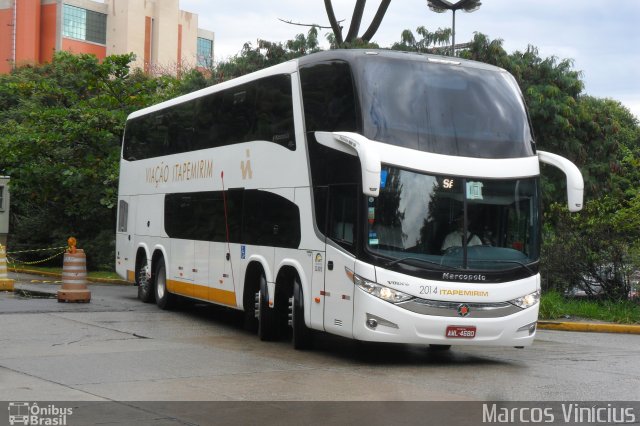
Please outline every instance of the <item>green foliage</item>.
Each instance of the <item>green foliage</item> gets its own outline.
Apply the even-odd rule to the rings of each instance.
[[[640,235],[640,228],[630,229],[622,218],[630,214],[637,216],[640,211],[631,212],[632,207],[624,200],[608,195],[598,199],[594,199],[587,202],[583,211],[577,214],[570,215],[564,207],[554,203],[546,214],[545,243],[543,247],[542,258],[543,275],[549,277],[549,281],[545,287],[565,291],[579,288],[591,296],[615,300],[626,299],[631,289],[631,277],[638,264],[634,254],[634,247]]]
[[[7,75],[0,76],[0,173],[11,176],[12,206],[12,230],[10,243],[14,249],[61,246],[71,234],[76,236],[83,247],[95,246],[88,258],[89,266],[104,265],[107,257],[113,260],[113,244],[105,241],[105,230],[109,231],[111,241],[115,227],[115,209],[117,198],[118,163],[124,122],[130,112],[162,99],[162,93],[167,87],[167,79],[153,79],[139,72],[130,72],[129,65],[133,59],[133,55],[119,55],[107,57],[101,64],[93,55],[75,55],[65,52],[58,52],[51,63],[36,67],[22,67]]]
[[[451,29],[439,29],[434,32],[429,31],[423,26],[421,26],[416,29],[416,33],[422,37],[419,41],[414,34],[409,30],[404,30],[401,34],[401,41],[393,44],[391,50],[410,51],[424,53],[433,53],[437,51],[436,46],[441,46],[447,43],[451,35]]]
[[[254,48],[251,43],[245,43],[240,53],[229,60],[221,63],[215,67],[209,80],[210,83],[215,84],[234,78],[271,66],[302,56],[319,51],[318,30],[315,26],[308,31],[307,35],[299,34],[292,40],[282,43],[258,40],[257,47]]]
[[[636,324],[640,323],[640,306],[638,303],[631,301],[614,302],[610,301],[597,301],[585,299],[580,300],[564,298],[561,293],[555,291],[543,292],[540,307],[540,319],[553,319],[576,318],[596,320],[626,324]]]

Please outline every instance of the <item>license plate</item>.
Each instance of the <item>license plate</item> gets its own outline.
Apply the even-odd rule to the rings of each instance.
[[[445,337],[449,338],[468,339],[473,339],[476,334],[476,326],[448,326],[446,329]]]

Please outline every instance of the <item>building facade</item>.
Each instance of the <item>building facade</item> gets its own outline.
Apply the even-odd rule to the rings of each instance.
[[[183,68],[208,67],[213,63],[214,43],[214,32],[198,28],[198,15],[179,9],[179,0],[107,0],[103,2],[90,0],[0,0],[0,73],[7,73],[16,65],[50,62],[55,51],[63,50],[78,54],[83,53],[93,54],[102,60],[107,55],[133,53],[137,56],[134,65],[151,73],[159,72],[177,74]]]

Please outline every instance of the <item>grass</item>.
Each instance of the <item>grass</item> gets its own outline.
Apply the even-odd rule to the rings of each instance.
[[[88,271],[86,275],[90,278],[115,279],[122,279],[113,271]],[[23,267],[18,266],[18,269],[22,269],[40,272],[62,274],[62,268],[60,267],[27,266]],[[10,265],[7,269],[14,270]]]
[[[622,301],[618,302],[606,301],[598,301],[570,298],[566,298],[556,291],[543,292],[540,308],[540,319],[559,319],[574,318],[596,320],[624,324],[640,324],[640,303],[633,301]]]

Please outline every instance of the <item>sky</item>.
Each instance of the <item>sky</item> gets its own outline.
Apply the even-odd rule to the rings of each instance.
[[[456,44],[472,40],[474,32],[480,32],[492,39],[502,39],[506,52],[523,51],[530,45],[537,47],[541,57],[555,56],[560,59],[573,59],[575,71],[581,71],[587,95],[618,100],[640,119],[640,0],[483,0],[481,8],[472,13],[456,12]],[[279,19],[302,23],[329,26],[323,0],[224,0],[180,0],[180,9],[198,14],[199,27],[215,32],[214,55],[216,61],[225,60],[239,53],[244,43],[249,42],[255,47],[258,38],[281,43],[294,38],[296,34],[307,32],[309,28],[282,23]],[[415,32],[417,27],[424,26],[430,31],[451,26],[451,12],[438,14],[428,9],[426,0],[392,0],[381,26],[372,40],[382,47],[389,47],[400,39],[401,32],[407,28]],[[332,0],[337,19],[344,19],[344,35],[348,27],[356,0]],[[360,34],[367,28],[381,0],[368,0]],[[330,30],[322,29],[323,48],[328,48],[325,36]]]

